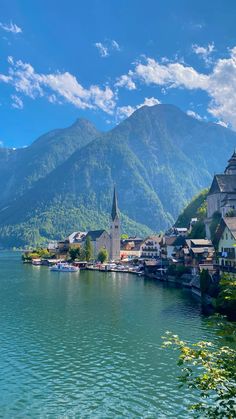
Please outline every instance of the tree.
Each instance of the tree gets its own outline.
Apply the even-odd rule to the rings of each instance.
[[[91,260],[93,253],[93,248],[90,236],[87,235],[85,240],[84,251],[85,259],[87,262]]]
[[[220,212],[217,211],[213,214],[211,223],[209,229],[210,229],[211,239],[214,245],[216,245],[216,232],[219,224],[222,217]]]
[[[164,343],[165,346],[174,346],[180,353],[178,364],[181,368],[181,375],[179,379],[182,386],[186,385],[190,390],[194,390],[198,400],[199,401],[189,408],[193,410],[201,417],[208,418],[231,419],[235,418],[236,381],[236,353],[235,349],[225,346],[218,347],[213,345],[213,343],[204,341],[189,345],[185,342],[179,339],[178,335],[171,335],[170,332],[167,332]]]
[[[232,277],[228,274],[223,274],[220,281],[219,285],[220,287],[220,291],[216,301],[217,309],[221,312],[225,313],[230,319],[235,321],[236,319],[236,278]]]
[[[79,246],[78,248],[73,248],[73,247],[69,249],[69,254],[72,261],[73,261],[78,258],[80,257],[80,250]]]
[[[209,290],[210,286],[212,282],[211,276],[210,275],[208,269],[203,269],[200,274],[200,287],[202,295],[207,294],[207,293]]]
[[[176,335],[167,332],[164,341],[164,346],[172,346],[180,352],[178,364],[181,368],[181,375],[179,378],[181,384],[186,386],[198,396],[198,402],[189,407],[197,412],[198,417],[217,419],[231,419],[235,418],[236,389],[236,353],[235,344],[230,347],[221,344],[222,339],[215,343],[203,341],[190,345],[183,341]],[[236,279],[224,275],[220,282],[220,290],[219,297],[221,305],[230,304],[230,308],[235,314],[236,304]],[[234,343],[236,340],[236,323],[227,321],[226,317],[216,316],[217,324],[214,318],[215,327],[217,325],[218,334],[229,339]]]
[[[97,259],[102,263],[103,263],[108,260],[108,253],[106,249],[105,248],[101,248],[98,254],[98,255]]]

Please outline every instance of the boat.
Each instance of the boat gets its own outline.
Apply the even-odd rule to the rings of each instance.
[[[74,266],[69,264],[65,262],[61,262],[57,263],[51,267],[50,268],[51,271],[60,272],[79,272],[79,268],[78,266]]]
[[[43,265],[42,264],[42,263],[41,259],[37,258],[38,259],[32,259],[32,265],[37,266]]]

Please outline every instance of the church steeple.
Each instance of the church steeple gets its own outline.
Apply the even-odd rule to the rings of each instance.
[[[113,200],[111,216],[113,222],[117,216],[118,219],[119,218],[119,214],[117,200],[116,188],[114,186]]]
[[[112,221],[111,220],[110,235],[110,245],[111,243],[110,252],[110,259],[114,261],[116,261],[120,259],[120,220],[118,207],[116,189],[114,186],[113,202],[112,205],[111,217]]]
[[[226,168],[224,173],[230,175],[235,175],[236,173],[236,149],[234,149],[234,151],[230,159],[229,158],[228,164]]]

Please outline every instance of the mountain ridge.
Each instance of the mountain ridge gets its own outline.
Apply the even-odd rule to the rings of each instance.
[[[33,177],[34,170],[28,172],[32,181],[29,188],[20,186],[21,194],[11,194],[0,204],[0,243],[6,240],[6,231],[9,227],[9,244],[13,240],[14,230],[22,223],[32,229],[31,220],[35,219],[34,228],[41,240],[62,236],[70,232],[69,222],[63,231],[54,216],[55,208],[63,208],[64,214],[76,214],[71,224],[79,229],[86,226],[103,227],[100,222],[108,223],[114,182],[118,188],[119,204],[122,215],[127,221],[125,225],[130,232],[139,234],[140,229],[144,232],[164,230],[174,223],[178,215],[192,197],[210,184],[214,171],[222,171],[236,144],[236,133],[218,125],[196,120],[173,105],[157,105],[152,107],[144,107],[139,109],[128,118],[109,131],[101,133],[88,121],[80,118],[68,128],[63,129],[63,144],[70,144],[71,148],[60,163],[46,168],[43,174],[36,170],[36,176]],[[46,222],[39,213],[48,214],[49,220],[54,219],[54,226],[47,231],[39,226]],[[53,130],[56,147],[60,140],[61,131]],[[44,147],[48,147],[47,134]],[[86,217],[86,209],[91,214]],[[4,230],[4,240],[1,238]],[[62,217],[59,223],[63,224]]]

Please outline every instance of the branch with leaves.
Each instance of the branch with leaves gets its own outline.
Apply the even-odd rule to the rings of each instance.
[[[195,404],[190,406],[190,409],[194,410],[198,418],[199,417],[212,418],[231,419],[235,418],[236,412],[236,350],[227,346],[217,347],[213,343],[203,341],[190,345],[183,341],[176,335],[167,332],[163,338],[165,347],[172,347],[180,352],[178,364],[181,368],[181,375],[179,378],[181,386],[187,386],[191,391],[195,391],[199,401]]]

